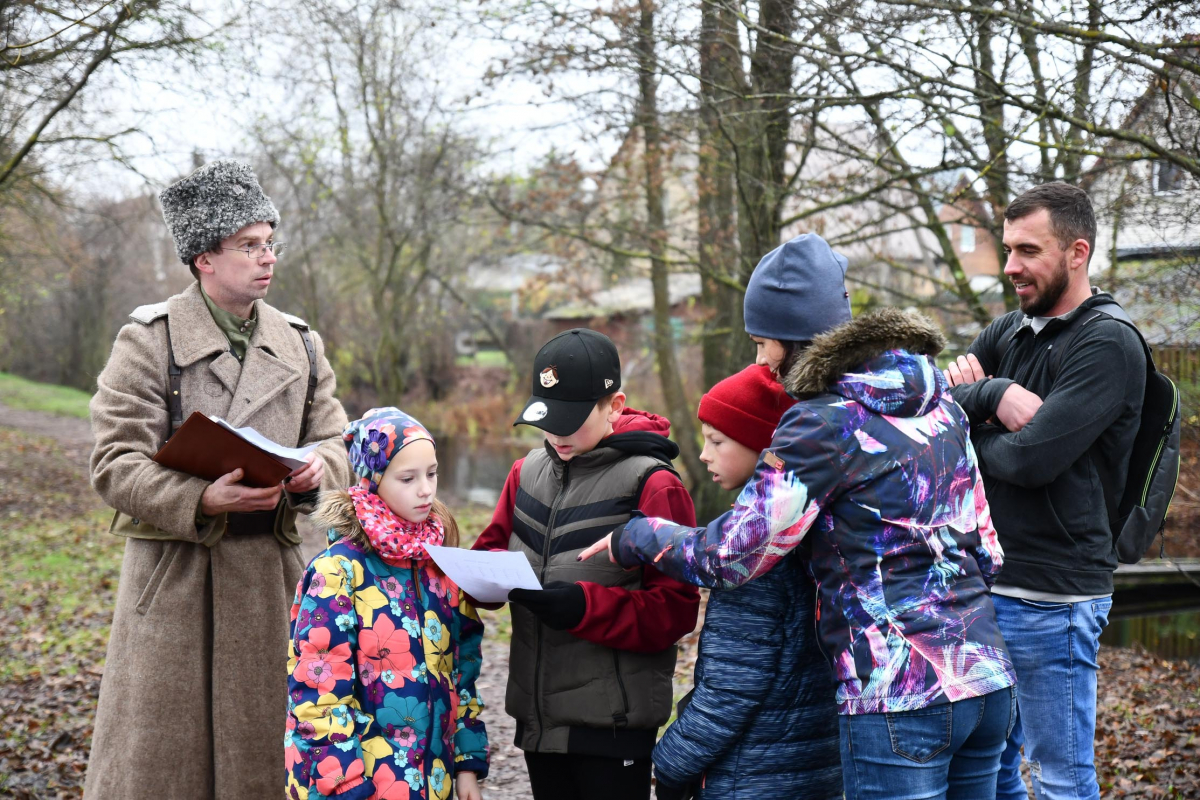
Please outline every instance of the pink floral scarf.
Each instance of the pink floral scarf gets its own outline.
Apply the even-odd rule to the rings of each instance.
[[[378,495],[361,486],[356,486],[349,489],[357,517],[371,545],[384,562],[393,566],[406,566],[405,562],[409,560],[426,560],[430,557],[423,547],[424,544],[441,545],[444,539],[444,528],[442,522],[432,512],[425,521],[418,523],[409,522],[396,515]]]

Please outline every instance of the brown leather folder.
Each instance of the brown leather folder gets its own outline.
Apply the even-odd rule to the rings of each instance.
[[[210,419],[202,412],[193,412],[178,430],[156,454],[153,460],[163,466],[211,481],[240,468],[245,471],[241,484],[260,488],[278,485],[293,469],[265,451],[243,439]]]

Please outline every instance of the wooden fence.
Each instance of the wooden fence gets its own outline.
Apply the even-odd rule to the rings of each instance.
[[[1101,635],[1101,642],[1106,645],[1124,647],[1140,644],[1147,650],[1164,658],[1197,660],[1200,656],[1200,614],[1193,613],[1114,619]]]
[[[1158,369],[1179,384],[1200,382],[1200,348],[1164,346],[1154,348],[1153,352],[1155,363]]]

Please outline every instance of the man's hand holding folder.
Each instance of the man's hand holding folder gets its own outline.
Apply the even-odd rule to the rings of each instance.
[[[240,484],[245,472],[239,468],[220,477],[206,488],[201,498],[201,511],[205,516],[212,517],[224,512],[239,512],[268,511],[275,508],[278,504],[282,490],[281,484],[263,488],[253,488]]]
[[[325,464],[312,448],[287,448],[265,438],[251,428],[235,429],[220,419],[212,419],[196,411],[155,455],[154,460],[164,466],[213,481],[202,494],[200,511],[207,517],[227,512],[269,511],[277,506],[283,488],[298,495],[321,487]]]

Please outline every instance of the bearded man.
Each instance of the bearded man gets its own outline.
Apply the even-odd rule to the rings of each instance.
[[[1108,619],[1117,560],[1109,521],[1124,491],[1131,449],[1139,426],[1148,365],[1141,343],[1132,328],[1093,308],[1115,301],[1089,285],[1088,264],[1095,243],[1096,221],[1085,192],[1061,182],[1034,187],[1014,200],[1005,212],[1003,243],[1007,258],[1004,272],[1016,290],[1021,308],[996,319],[946,371],[954,397],[968,413],[994,525],[1004,552],[1004,568],[991,591],[997,618],[1017,673],[1018,716],[1003,756],[996,797],[1007,800],[1027,797],[1019,771],[1022,742],[1038,800],[1098,800],[1099,792],[1094,765],[1098,638]]]

